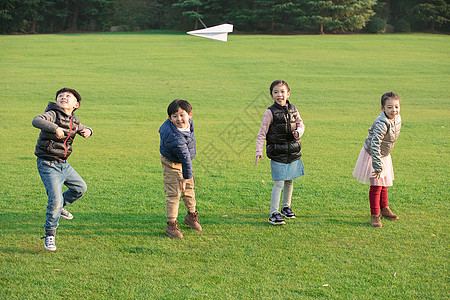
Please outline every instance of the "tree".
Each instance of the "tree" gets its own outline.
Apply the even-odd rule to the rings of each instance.
[[[227,5],[223,5],[223,10],[226,11],[225,17],[237,27],[241,30],[246,30],[253,31],[257,30],[262,31],[270,31],[283,30],[286,28],[294,28],[296,24],[296,18],[303,13],[301,3],[305,0],[280,0],[276,1],[260,0],[255,0],[253,1],[241,1],[238,3],[229,4],[233,1],[227,1]]]
[[[209,26],[225,23],[231,23],[235,25],[236,30],[272,32],[319,29],[321,34],[325,32],[352,32],[366,27],[369,32],[378,32],[383,30],[383,24],[394,25],[396,30],[403,28],[411,29],[416,31],[425,29],[450,31],[448,0],[246,0],[47,0],[0,0],[0,33],[25,32],[36,32],[109,30],[113,25],[120,25],[126,30],[159,29],[190,29],[202,27],[200,20]]]
[[[301,2],[297,1],[286,0],[270,1],[264,0],[254,1],[259,5],[258,9],[259,14],[258,18],[261,20],[265,17],[267,24],[265,28],[274,31],[279,28],[283,28],[287,26],[293,27],[295,23],[295,18],[303,14],[301,7]]]
[[[173,24],[167,25],[164,18],[164,6],[157,0],[136,0],[132,1],[126,0],[114,0],[113,16],[108,19],[110,25],[117,25],[126,30],[149,29],[159,29]]]
[[[0,16],[1,32],[6,33],[17,31],[35,33],[37,32],[38,22],[43,19],[42,14],[44,12],[52,5],[52,1],[42,0],[24,0],[20,1],[14,0],[2,0],[0,6]]]
[[[15,9],[16,1],[14,0],[7,0],[5,1],[1,1],[0,4],[0,33],[6,33],[14,31],[18,24],[17,25],[17,20],[15,20]]]
[[[172,4],[172,7],[181,9],[181,15],[188,18],[189,20],[193,20],[195,22],[195,26],[194,29],[198,29],[198,22],[203,16],[200,12],[200,7],[204,5],[203,1],[197,0],[180,0],[176,3]]]
[[[431,24],[431,31],[435,31],[436,25],[443,25],[449,21],[449,6],[445,0],[429,0],[425,3],[421,3],[413,7],[412,11],[416,19],[418,19],[426,24]]]
[[[376,0],[329,0],[327,1],[307,1],[306,5],[309,12],[307,16],[301,17],[298,20],[302,23],[316,24],[320,26],[320,34],[324,34],[324,28],[334,32],[342,32],[359,30],[363,28],[369,20],[371,16],[375,14],[372,8],[376,3]]]
[[[38,33],[38,23],[44,20],[49,8],[54,5],[54,1],[40,0],[22,0],[22,7],[23,11],[22,15],[24,19],[28,21],[30,27],[29,32],[32,33]]]
[[[71,14],[71,25],[68,31],[78,31],[80,24],[84,27],[91,27],[90,30],[95,30],[97,20],[109,12],[114,2],[113,0],[66,0],[66,8]]]

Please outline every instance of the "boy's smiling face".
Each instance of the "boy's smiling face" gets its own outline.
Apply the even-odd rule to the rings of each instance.
[[[79,103],[76,98],[72,93],[68,92],[59,93],[56,99],[56,105],[57,105],[63,109],[68,115],[71,115],[74,110],[79,107]]]
[[[189,119],[193,116],[193,112],[188,113],[180,107],[179,107],[177,111],[169,116],[169,120],[179,129],[185,129],[189,128]]]

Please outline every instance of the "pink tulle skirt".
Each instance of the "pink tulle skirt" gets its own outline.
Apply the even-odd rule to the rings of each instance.
[[[371,174],[375,171],[372,166],[372,159],[369,153],[363,147],[360,153],[354,169],[352,174],[359,182],[367,185],[382,186],[393,186],[394,175],[392,161],[390,154],[381,158],[382,166],[383,170],[379,179],[377,179]]]

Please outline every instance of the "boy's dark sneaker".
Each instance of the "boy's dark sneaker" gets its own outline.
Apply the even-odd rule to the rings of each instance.
[[[55,236],[49,235],[43,237],[40,239],[44,239],[45,238],[44,248],[49,251],[55,251],[56,249],[55,240]]]
[[[286,207],[283,207],[281,211],[281,215],[285,217],[286,218],[292,219],[296,218],[295,214],[294,214],[289,206],[284,206]]]
[[[73,219],[73,215],[64,208],[62,208],[61,213],[61,217],[65,219],[69,220]]]
[[[285,222],[282,218],[280,213],[276,212],[277,213],[273,213],[269,218],[268,222],[273,225],[284,225],[285,223]]]

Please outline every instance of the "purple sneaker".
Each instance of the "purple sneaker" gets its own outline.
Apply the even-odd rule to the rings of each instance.
[[[292,219],[296,218],[295,214],[294,214],[289,206],[284,206],[286,207],[283,207],[281,211],[281,215],[282,215],[286,218]]]
[[[285,223],[285,222],[282,218],[280,214],[281,213],[275,212],[269,218],[268,222],[273,225],[284,225]]]

